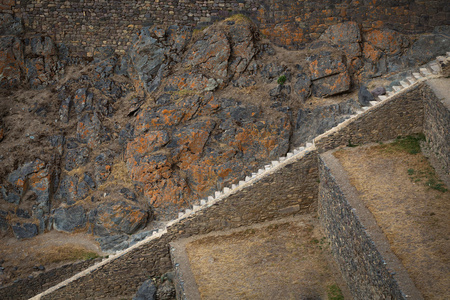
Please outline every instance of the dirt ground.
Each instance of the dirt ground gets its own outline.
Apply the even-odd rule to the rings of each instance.
[[[450,193],[447,187],[441,185],[427,159],[421,153],[413,154],[397,149],[391,145],[374,145],[366,147],[349,148],[338,151],[333,154],[338,158],[349,176],[351,183],[357,190],[360,198],[372,213],[389,241],[392,250],[402,262],[416,286],[421,292],[425,299],[450,299],[450,217]]]
[[[339,289],[343,284],[340,278],[340,274],[331,262],[331,258],[328,243],[319,228],[318,219],[308,216],[266,225],[264,224],[226,235],[206,237],[186,244],[186,249],[189,259],[190,265],[200,292],[202,299],[344,299]],[[344,294],[349,293],[344,289]]]
[[[20,241],[13,237],[3,239],[0,244],[0,264],[4,269],[0,274],[0,285],[6,285],[18,278],[24,278],[28,276],[35,276],[43,272],[71,262],[93,258],[103,255],[93,236],[85,233],[71,234],[62,233],[54,231],[36,236],[32,239],[28,239]],[[39,270],[38,266],[44,266],[46,270]]]

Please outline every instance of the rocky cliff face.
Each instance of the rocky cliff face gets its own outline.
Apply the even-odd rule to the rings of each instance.
[[[275,47],[261,37],[258,28],[244,16],[235,16],[200,31],[178,26],[143,28],[135,38],[126,55],[119,58],[110,47],[96,49],[93,59],[76,66],[63,45],[55,45],[48,36],[26,36],[19,20],[8,14],[0,14],[0,85],[2,89],[0,119],[0,231],[3,236],[14,235],[19,239],[29,238],[49,230],[68,232],[87,231],[97,236],[104,249],[120,250],[142,238],[151,231],[135,232],[156,221],[170,219],[180,210],[193,204],[217,190],[236,182],[257,169],[344,120],[362,106],[364,99],[351,92],[370,79],[424,62],[450,49],[450,31],[448,27],[438,28],[434,34],[407,36],[388,29],[380,29],[362,32],[358,23],[348,22],[329,27],[321,37],[302,50],[290,51]]]

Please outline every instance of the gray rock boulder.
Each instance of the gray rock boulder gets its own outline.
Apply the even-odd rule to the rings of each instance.
[[[186,68],[190,69],[192,68],[197,69],[201,72],[217,78],[226,78],[228,74],[228,62],[231,52],[231,48],[227,38],[224,32],[219,31],[215,31],[209,34],[206,34],[203,38],[198,40],[187,52],[183,65]]]
[[[53,228],[58,231],[68,232],[68,233],[85,228],[87,220],[85,212],[82,206],[74,206],[66,208],[60,208],[56,209],[53,215]]]
[[[298,98],[301,102],[303,102],[310,96],[311,92],[311,81],[308,75],[301,73],[302,74],[298,74],[295,82],[293,86],[293,89],[294,93]]]
[[[338,53],[334,53],[329,51],[323,51],[318,54],[312,55],[306,58],[309,63],[309,70],[311,74],[312,86],[312,95],[319,97],[330,96],[350,90],[351,81],[343,56]]]
[[[133,300],[156,300],[156,295],[157,289],[152,280],[150,279],[146,281],[142,283],[142,284],[139,288],[136,294],[133,298]]]
[[[361,37],[360,30],[358,24],[355,22],[347,22],[343,23],[330,26],[322,35],[320,39],[326,41],[331,44],[339,47],[347,56],[350,60],[355,58],[361,56],[361,45],[360,47]]]
[[[124,234],[120,235],[115,235],[100,237],[95,240],[100,244],[100,246],[102,251],[107,252],[114,252],[121,251],[129,247],[130,245],[128,239],[129,241],[129,239],[128,235],[122,235]]]
[[[138,207],[127,203],[123,201],[118,202],[106,203],[101,204],[95,209],[90,212],[90,221],[93,225],[94,234],[101,236],[119,234],[131,234],[144,227],[147,223],[149,216],[149,212]]]
[[[37,235],[38,233],[38,227],[37,225],[32,223],[28,223],[22,224],[17,223],[14,225],[12,225],[13,232],[17,239],[24,239],[31,238]]]
[[[130,72],[136,82],[135,86],[141,86],[146,92],[151,93],[159,87],[163,72],[167,69],[166,57],[170,50],[170,48],[161,43],[156,36],[152,36],[152,28],[144,27],[134,39],[129,52],[130,61],[132,69]]]
[[[351,99],[342,103],[316,107],[313,109],[301,109],[298,111],[296,123],[292,138],[292,144],[296,147],[309,142],[318,135],[321,134],[347,119],[359,109],[360,105],[354,100]]]
[[[359,103],[363,106],[370,106],[370,101],[375,101],[375,99],[371,92],[368,90],[366,86],[362,85],[359,90],[358,93],[358,97]]]

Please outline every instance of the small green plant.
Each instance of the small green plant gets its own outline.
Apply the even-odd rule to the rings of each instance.
[[[416,154],[421,152],[420,143],[420,142],[425,140],[425,136],[422,134],[418,134],[416,135],[412,135],[404,137],[397,137],[397,139],[391,144],[390,148],[397,151],[402,151],[406,152],[410,154]]]
[[[351,140],[349,138],[348,142],[347,147],[356,147],[359,145],[357,144],[352,144]]]
[[[409,175],[413,175],[414,173],[414,169],[411,169],[411,168],[407,170],[408,174]]]
[[[344,300],[344,297],[341,290],[337,284],[332,284],[334,285],[328,286],[327,294],[328,296],[328,300]]]
[[[277,80],[277,83],[280,85],[284,85],[284,84],[286,81],[286,77],[285,75],[281,75]]]
[[[447,190],[448,189],[444,187],[446,186],[439,180],[439,181],[434,178],[430,178],[425,184],[431,188],[437,190],[441,192],[446,192]]]

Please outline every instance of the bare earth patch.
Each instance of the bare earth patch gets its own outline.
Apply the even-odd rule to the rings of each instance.
[[[5,269],[0,276],[0,285],[6,285],[18,278],[24,278],[31,275],[35,276],[44,271],[36,268],[40,266],[44,266],[46,271],[73,262],[89,259],[103,254],[93,236],[84,233],[72,234],[67,234],[54,231],[36,236],[32,239],[28,239],[20,241],[13,237],[1,239],[0,248],[0,261],[3,261],[2,265]]]
[[[317,219],[310,217],[302,217],[268,225],[251,227],[243,231],[236,232],[226,235],[213,236],[199,239],[186,245],[186,250],[189,257],[189,262],[201,295],[202,299],[327,299],[343,299],[338,287],[340,274],[334,266],[327,264],[330,258],[328,243],[319,229]],[[341,295],[336,298],[331,298],[330,289]]]
[[[357,190],[360,198],[372,213],[389,241],[392,250],[402,262],[417,287],[426,299],[450,299],[450,217],[450,192],[440,183],[428,161],[421,153],[411,154],[399,148],[395,145],[380,145],[341,150],[334,153],[348,173],[351,183]]]

